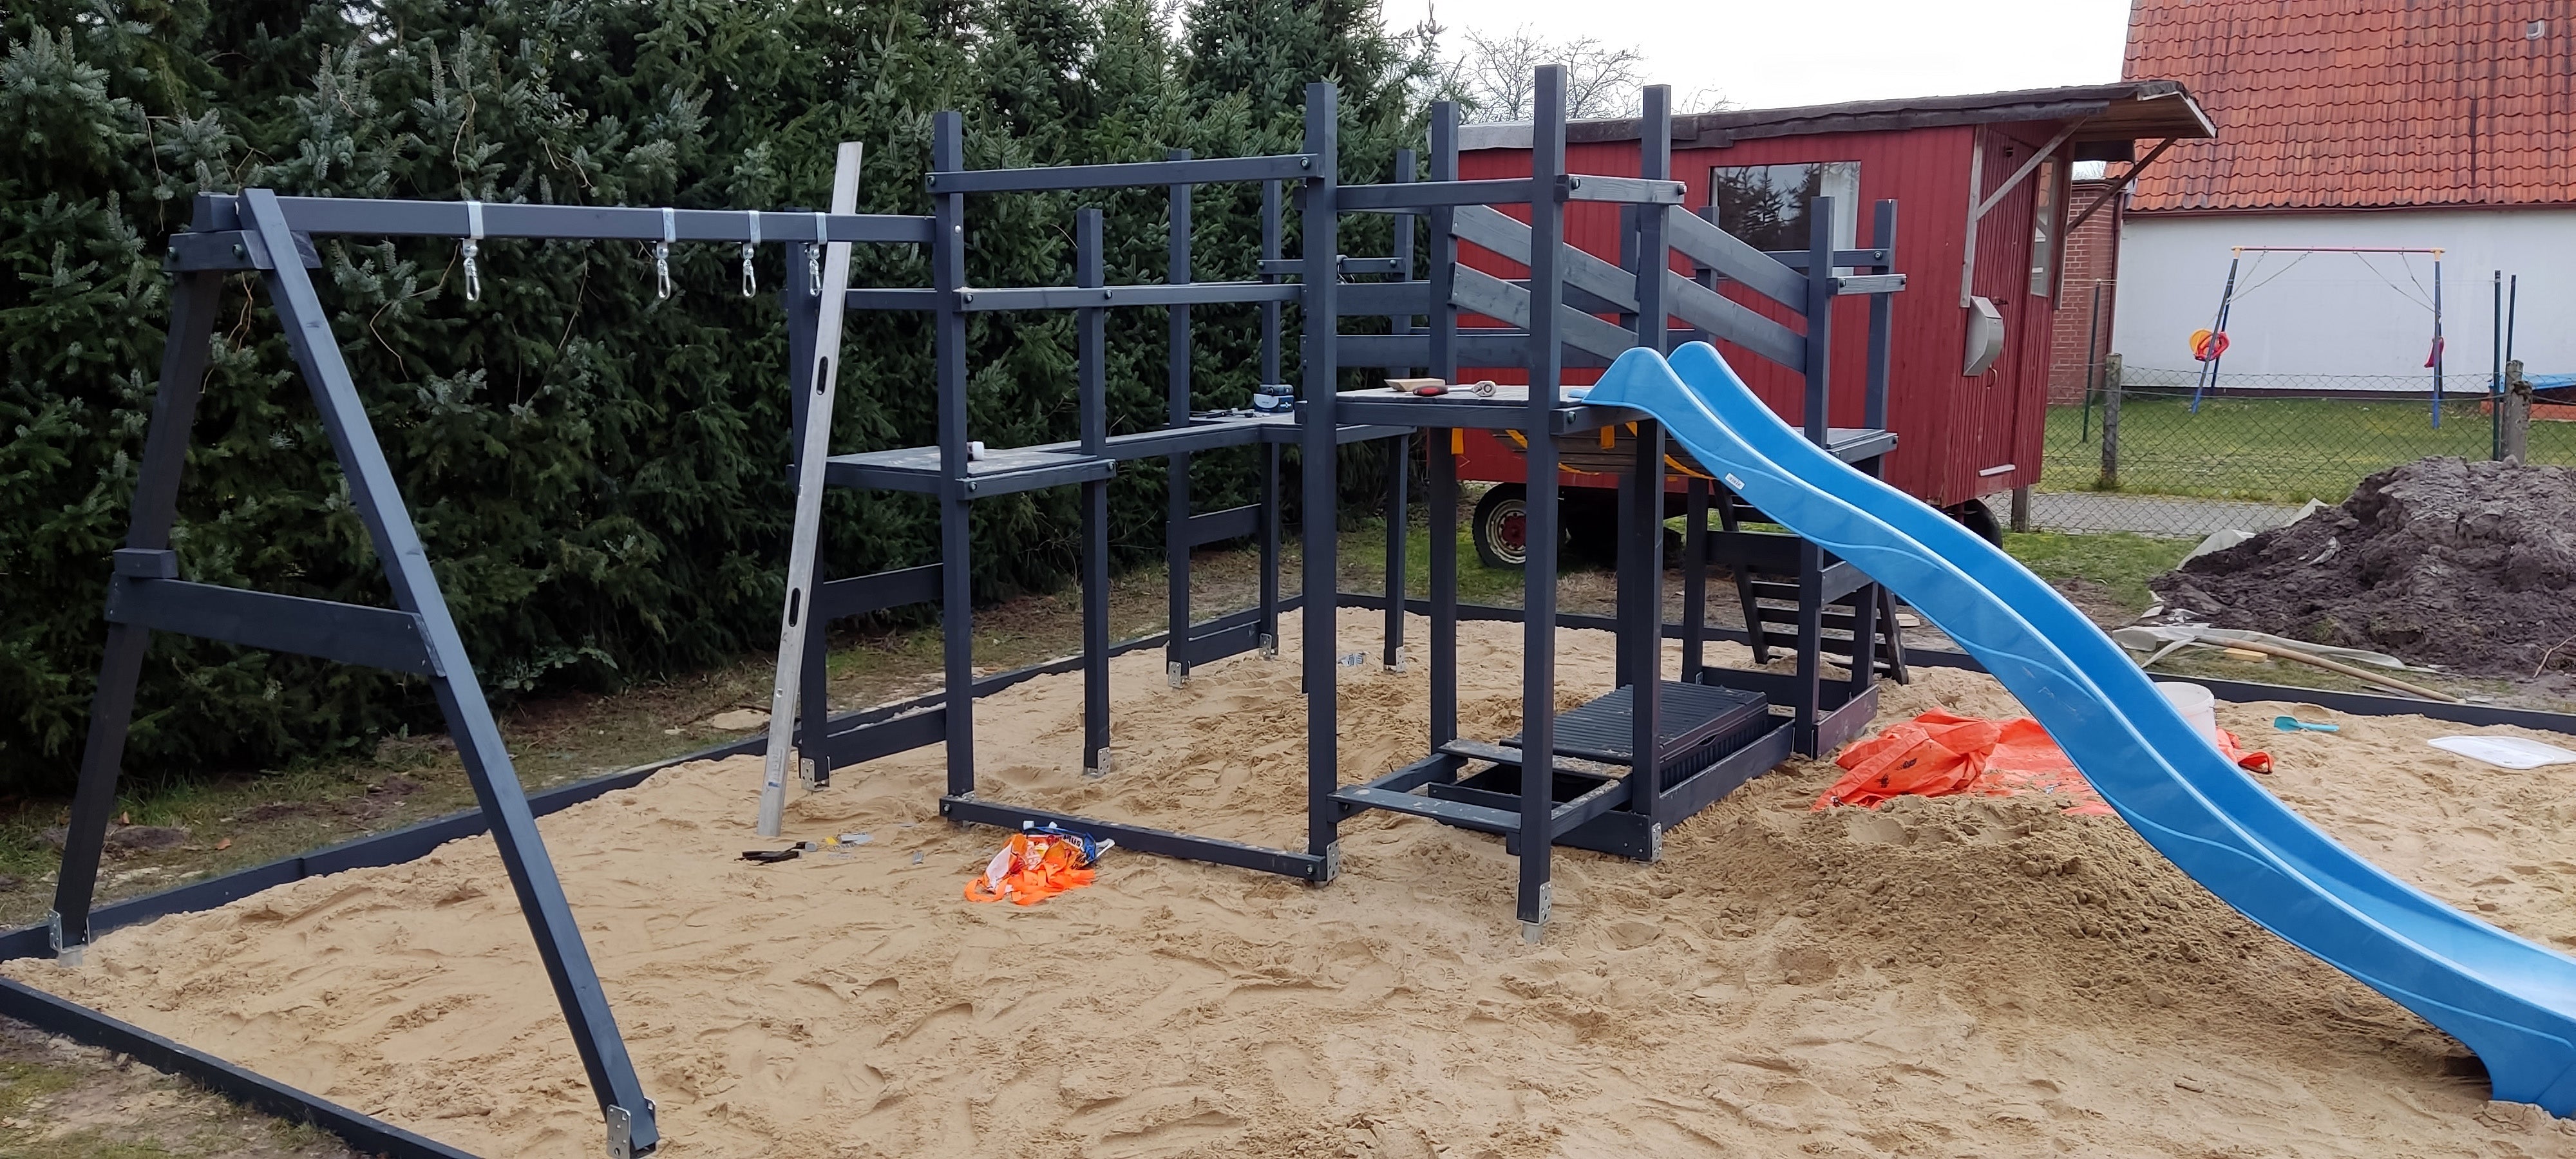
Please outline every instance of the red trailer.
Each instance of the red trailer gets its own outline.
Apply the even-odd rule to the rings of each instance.
[[[1720,111],[1674,118],[1674,175],[1726,231],[1766,251],[1805,253],[1810,199],[1834,197],[1837,245],[1854,246],[1867,205],[1894,198],[1902,213],[1893,267],[1909,276],[1906,290],[1894,296],[1886,425],[1900,441],[1885,463],[1888,481],[1992,535],[1997,524],[1983,497],[2032,484],[2039,475],[2053,313],[2060,299],[2063,238],[2102,203],[2068,204],[2071,161],[2109,161],[2120,187],[2175,140],[2214,137],[2210,120],[2177,81],[2130,81],[2117,84],[1781,109]],[[1456,441],[1461,478],[1494,482],[1473,523],[1480,552],[1489,563],[1516,563],[1522,457],[1484,431],[1467,431]],[[1630,176],[1638,172],[1638,119],[1575,122],[1569,126],[1568,168],[1577,173]],[[1529,173],[1529,126],[1497,123],[1461,129],[1461,178],[1505,178]],[[1618,207],[1579,201],[1566,206],[1566,240],[1609,261],[1620,261]],[[1868,362],[1866,299],[1837,302],[1833,380],[1858,385]],[[1794,423],[1803,385],[1798,374],[1720,343],[1751,387]],[[1563,503],[1610,506],[1616,478],[1566,471]],[[1836,427],[1867,427],[1862,389],[1837,389],[1829,422]],[[1526,276],[1520,265],[1464,245],[1462,259],[1500,277]],[[1613,527],[1615,520],[1569,509],[1562,526]],[[1462,377],[1517,381],[1513,367],[1462,371]],[[1729,295],[1762,310],[1759,296],[1738,291]],[[1666,488],[1677,497],[1683,482],[1672,475]],[[2138,141],[2161,142],[2137,155]]]

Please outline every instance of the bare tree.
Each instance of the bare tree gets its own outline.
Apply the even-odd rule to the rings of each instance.
[[[1674,98],[1673,111],[1676,115],[1717,111],[1736,107],[1734,102],[1725,96],[1721,89],[1714,85],[1702,85],[1687,94]]]
[[[1535,68],[1556,63],[1565,67],[1567,115],[1577,118],[1609,117],[1636,111],[1644,55],[1637,46],[1607,46],[1589,36],[1553,42],[1526,25],[1499,34],[1468,29],[1463,52],[1452,64],[1453,91],[1467,106],[1469,120],[1483,122],[1528,120],[1533,112]]]
[[[1533,116],[1535,68],[1554,63],[1565,67],[1567,113],[1570,118],[1604,118],[1638,113],[1645,58],[1641,46],[1612,46],[1588,36],[1552,41],[1526,24],[1504,32],[1465,31],[1463,51],[1448,63],[1440,89],[1465,105],[1465,119],[1472,122],[1527,121]],[[1694,112],[1724,107],[1727,102],[1712,89],[1703,88],[1676,105],[1675,112]]]

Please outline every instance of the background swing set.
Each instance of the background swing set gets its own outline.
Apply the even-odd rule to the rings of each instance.
[[[2442,276],[2443,248],[2233,246],[2230,266],[2212,325],[2191,335],[2190,344],[2194,359],[2199,362],[2189,412],[2198,414],[2206,392],[2218,385],[2221,361],[2230,343],[2228,328],[2235,301],[2272,282],[2314,254],[2350,254],[2384,283],[2431,313],[2432,327],[2429,350],[2424,367],[2432,371],[2431,425],[2440,429],[2444,386],[2444,354]],[[2419,281],[2416,285],[2427,297],[2420,300],[2381,273],[2368,255],[2394,253],[2403,264],[2411,254],[2430,255],[2432,280],[2428,291]],[[2298,255],[2267,277],[2254,281],[2269,255],[2282,253]],[[2246,266],[2245,254],[2257,255],[2251,267]],[[2240,275],[2247,284],[2240,288]]]

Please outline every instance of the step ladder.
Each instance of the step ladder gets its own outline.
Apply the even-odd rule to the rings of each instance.
[[[1795,650],[1800,593],[1796,575],[1763,573],[1739,560],[1730,565],[1754,664],[1768,665],[1774,644]],[[1829,605],[1822,613],[1821,651],[1843,657],[1847,668],[1854,654],[1853,621],[1864,600],[1874,602],[1877,614],[1873,617],[1875,671],[1901,684],[1910,683],[1895,595],[1883,585],[1868,584]],[[1738,532],[1744,516],[1732,494],[1721,487],[1713,498],[1723,531]]]
[[[1878,673],[1901,684],[1911,683],[1894,594],[1882,585],[1869,584],[1827,607],[1821,615],[1823,634],[1819,646],[1824,653],[1842,657],[1847,667],[1854,653],[1854,619],[1864,600],[1876,605],[1873,618],[1874,668]],[[1799,589],[1794,577],[1770,575],[1740,567],[1733,573],[1754,663],[1769,664],[1773,647],[1796,648]]]

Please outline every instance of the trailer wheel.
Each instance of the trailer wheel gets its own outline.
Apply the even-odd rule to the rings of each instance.
[[[1620,511],[1615,490],[1589,487],[1560,487],[1560,524],[1563,534],[1561,542],[1569,553],[1582,559],[1615,563],[1619,549]]]
[[[2003,529],[1994,516],[1990,507],[1981,499],[1967,501],[1945,509],[1945,513],[1976,535],[1999,548],[2003,546]]]
[[[1487,490],[1475,509],[1471,523],[1471,535],[1479,560],[1488,568],[1516,568],[1524,566],[1528,556],[1526,535],[1527,511],[1525,486],[1518,484],[1498,484]]]

